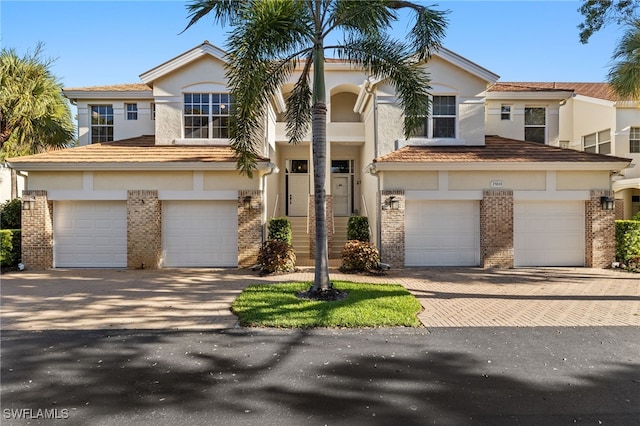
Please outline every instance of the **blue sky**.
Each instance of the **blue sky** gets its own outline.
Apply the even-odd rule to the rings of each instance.
[[[13,1],[1,0],[0,5],[0,45],[4,48],[14,48],[21,54],[31,49],[40,41],[45,42],[45,56],[57,59],[52,68],[65,87],[74,87],[138,82],[140,74],[207,40],[224,48],[226,35],[207,18],[180,35],[188,21],[184,1]],[[577,11],[580,1],[429,1],[423,3],[441,10],[449,10],[449,24],[444,46],[501,76],[500,81],[605,81],[615,44],[622,35],[622,29],[613,26],[595,34],[587,45],[579,44],[577,26],[583,19]],[[397,22],[397,31],[405,30],[409,22]]]

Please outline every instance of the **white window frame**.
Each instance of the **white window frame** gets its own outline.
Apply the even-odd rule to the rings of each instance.
[[[113,105],[109,104],[97,104],[89,106],[90,115],[89,120],[90,134],[89,139],[91,144],[114,141],[114,112]],[[97,118],[97,122],[93,119]]]
[[[126,120],[131,121],[137,120],[138,118],[138,108],[137,103],[126,103],[124,104],[125,108],[125,114]]]
[[[500,113],[500,117],[501,121],[511,121],[512,115],[512,105],[506,104],[502,104],[501,107]]]
[[[429,115],[424,117],[424,125],[413,133],[411,137],[413,139],[438,139],[453,140],[457,138],[458,130],[458,116],[459,112],[458,109],[457,96],[446,94],[441,95],[433,95],[431,99],[431,103]],[[443,98],[448,97],[453,98],[455,114],[434,114],[434,98]],[[453,118],[454,120],[453,136],[434,136],[434,130],[436,126],[436,121],[442,118]]]
[[[529,128],[533,129],[536,128],[542,128],[544,131],[543,142],[533,141],[530,142],[539,143],[547,144],[547,109],[545,106],[533,105],[529,105],[524,108],[525,115],[524,120],[525,118],[524,131],[524,136],[525,142],[527,139],[526,134],[526,130]],[[544,124],[527,124],[526,121],[527,114],[526,113],[528,109],[540,109],[544,110]]]
[[[640,127],[632,127],[630,128],[629,137],[629,153],[640,153]]]
[[[227,140],[229,128],[229,112],[231,108],[231,100],[228,92],[185,92],[183,95],[183,117],[182,122],[184,139]],[[200,117],[206,119],[208,125],[197,127],[194,125],[187,126],[187,122],[190,117],[196,118]],[[206,132],[205,136],[201,135],[195,136],[187,129],[199,129]],[[194,112],[195,105],[200,107],[201,112]],[[203,95],[207,97],[207,101],[202,100]],[[227,124],[225,125],[216,125],[218,119],[220,124]],[[198,100],[194,100],[196,95]]]
[[[611,148],[611,129],[607,129],[600,131],[596,132],[583,136],[582,139],[583,151],[587,152],[603,154],[607,155],[612,153]],[[608,145],[608,149],[604,148]]]
[[[156,118],[156,104],[155,102],[151,102],[150,105],[150,118],[153,122]]]

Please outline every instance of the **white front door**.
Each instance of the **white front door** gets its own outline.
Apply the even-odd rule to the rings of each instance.
[[[350,216],[350,177],[349,175],[344,175],[332,174],[331,179],[331,185],[333,205],[334,216]]]
[[[308,167],[308,160],[287,160],[287,190],[286,199],[287,205],[286,214],[289,216],[308,216],[308,208],[310,188],[309,172]]]

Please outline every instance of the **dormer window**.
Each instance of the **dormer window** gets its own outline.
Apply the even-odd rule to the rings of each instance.
[[[184,93],[184,137],[187,139],[228,139],[229,117],[231,105],[230,101],[230,97],[228,93]]]
[[[425,118],[423,126],[416,130],[412,136],[420,138],[447,139],[452,139],[456,138],[456,125],[457,117],[456,115],[457,109],[455,96],[433,96],[432,101],[432,110],[430,116]]]

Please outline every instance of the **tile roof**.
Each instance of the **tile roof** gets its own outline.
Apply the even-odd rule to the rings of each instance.
[[[53,164],[100,164],[111,163],[125,164],[148,163],[207,163],[236,162],[233,151],[229,146],[211,145],[155,145],[155,136],[147,135],[118,141],[94,144],[21,157],[12,158],[7,160],[10,164],[17,166],[42,163]],[[257,161],[270,161],[266,158],[259,157]]]
[[[620,100],[608,83],[580,82],[498,82],[487,91],[492,92],[506,92],[549,91],[572,91],[576,94],[590,97],[612,101]]]
[[[93,86],[73,88],[69,88],[67,87],[63,88],[63,92],[72,92],[70,91],[79,92],[120,92],[143,91],[151,91],[152,89],[150,86],[142,83],[131,83],[127,84],[106,85],[102,86]]]
[[[533,142],[528,142],[510,139],[497,136],[485,136],[485,146],[423,146],[409,145],[374,160],[379,163],[390,162],[415,163],[477,163],[500,162],[533,163],[563,162],[580,163],[630,162],[630,159],[606,155],[588,153],[571,149],[561,148]]]

